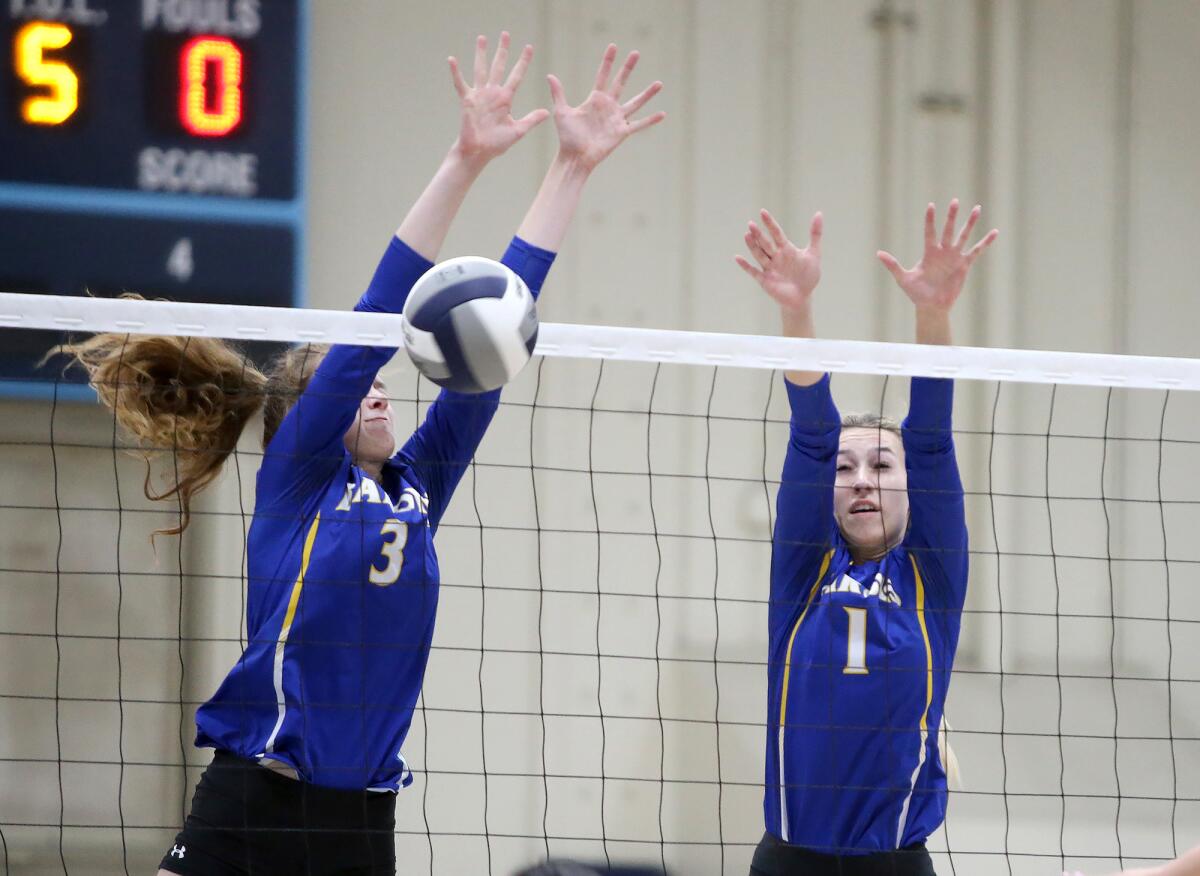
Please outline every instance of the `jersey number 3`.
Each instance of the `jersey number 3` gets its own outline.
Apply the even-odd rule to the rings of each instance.
[[[393,518],[385,521],[381,528],[381,536],[385,539],[380,553],[387,565],[381,570],[373,563],[370,570],[369,579],[372,584],[383,587],[393,584],[399,577],[403,564],[403,552],[407,542],[408,528],[406,524]]]

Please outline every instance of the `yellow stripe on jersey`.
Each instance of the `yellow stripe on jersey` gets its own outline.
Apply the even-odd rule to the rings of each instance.
[[[926,677],[926,699],[925,708],[921,718],[920,727],[923,733],[928,732],[928,714],[933,700],[934,676],[932,658],[931,645],[925,617],[925,589],[922,576],[915,558],[910,554],[916,588],[916,612],[924,643],[927,670]]]
[[[320,512],[318,512],[307,534],[302,554],[302,560],[298,576],[294,584],[280,634],[280,644],[285,642],[293,622],[303,585],[320,520]]]
[[[926,690],[925,705],[919,724],[920,746],[917,765],[913,772],[910,782],[910,791],[903,803],[898,823],[896,843],[898,849],[902,844],[911,800],[922,768],[925,762],[928,733],[928,715],[932,703],[934,680],[932,661],[932,652],[925,615],[925,586],[915,558],[910,552],[910,560],[913,568],[916,593],[916,614],[923,638],[926,660]]]
[[[779,725],[781,729],[785,726],[786,720],[787,696],[790,677],[791,652],[797,632],[808,611],[819,588],[820,583],[824,577],[833,556],[833,550],[826,552],[803,609],[790,634],[785,654],[785,664],[782,685]]]
[[[273,678],[277,699],[278,715],[276,723],[264,747],[264,752],[271,752],[286,715],[286,701],[284,696],[282,675],[284,651],[295,616],[320,521],[320,512],[318,512],[311,525],[305,539],[300,567],[297,578],[293,585],[288,605],[276,645],[273,674]]]
[[[780,713],[777,735],[777,741],[779,772],[780,819],[782,839],[786,842],[790,841],[790,831],[787,818],[785,773],[784,768],[784,739],[786,724],[787,697],[790,678],[791,655],[795,637],[819,589],[833,556],[833,551],[829,550],[824,556],[817,576],[812,585],[804,607],[790,634],[785,653],[785,665],[782,683]]]

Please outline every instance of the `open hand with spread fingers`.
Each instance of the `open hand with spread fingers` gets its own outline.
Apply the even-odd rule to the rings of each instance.
[[[561,81],[552,74],[547,77],[553,102],[554,119],[558,135],[560,156],[577,161],[588,171],[593,169],[628,137],[662,121],[667,116],[662,110],[636,120],[632,117],[662,89],[662,82],[655,81],[629,100],[621,102],[622,93],[640,57],[637,51],[631,51],[615,76],[609,82],[618,48],[611,43],[605,50],[592,89],[585,100],[576,107],[568,104]]]
[[[756,264],[741,255],[734,256],[736,263],[749,275],[785,310],[795,311],[807,308],[821,275],[821,242],[823,230],[823,217],[819,211],[811,220],[809,245],[802,250],[789,239],[772,215],[765,209],[760,212],[766,231],[753,221],[749,221],[744,240]]]
[[[501,32],[498,48],[489,66],[487,56],[487,36],[477,36],[475,51],[473,81],[468,85],[455,56],[448,59],[452,80],[460,99],[461,123],[456,149],[466,158],[484,163],[502,154],[533,128],[550,116],[548,110],[539,108],[518,119],[512,117],[513,100],[533,56],[533,47],[526,44],[506,79],[504,74],[508,62],[510,39],[508,32]]]
[[[956,236],[954,231],[960,202],[956,199],[951,201],[940,239],[935,232],[936,207],[933,203],[927,205],[925,217],[925,246],[922,258],[912,269],[904,269],[893,254],[880,250],[877,256],[918,310],[949,311],[959,296],[970,268],[978,257],[993,243],[999,233],[995,228],[968,250],[967,244],[981,213],[981,207],[977,205],[973,208],[964,227]]]

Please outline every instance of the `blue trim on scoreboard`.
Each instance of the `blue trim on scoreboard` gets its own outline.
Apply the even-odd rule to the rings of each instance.
[[[299,0],[297,35],[296,103],[295,112],[296,119],[295,192],[294,202],[297,213],[294,222],[295,243],[294,286],[293,307],[304,307],[308,304],[306,259],[307,245],[307,185],[309,134],[309,116],[308,83],[311,15],[310,0]]]
[[[44,401],[53,401],[56,397],[52,379],[43,381],[23,380],[0,380],[0,398],[10,399]],[[76,403],[83,402],[94,403],[98,400],[95,392],[88,384],[65,382],[59,382],[57,394],[57,402]],[[60,372],[54,371],[55,376]]]
[[[170,218],[262,224],[299,225],[304,221],[304,196],[291,201],[275,200],[241,200],[177,194],[167,194],[5,182],[0,182],[0,207],[72,211],[110,215],[156,216]]]
[[[292,250],[288,263],[291,276],[289,306],[302,308],[307,302],[307,182],[309,147],[309,107],[308,94],[309,54],[311,39],[311,0],[294,0],[297,15],[295,36],[293,166],[295,173],[292,199],[176,193],[31,182],[0,181],[0,213],[8,211],[61,214],[68,219],[73,216],[113,217],[118,225],[159,220],[166,223],[198,222],[198,236],[216,224],[244,227],[249,239],[290,232]],[[42,376],[18,376],[0,361],[0,398],[76,403],[97,401],[95,392],[85,383],[62,379],[62,364],[48,363]],[[150,289],[152,295],[161,293],[159,289]]]

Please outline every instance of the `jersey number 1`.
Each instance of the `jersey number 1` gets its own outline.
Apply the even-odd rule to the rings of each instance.
[[[381,533],[385,540],[381,550],[381,555],[386,561],[386,565],[382,570],[372,564],[369,576],[370,583],[383,587],[393,584],[399,577],[403,564],[403,552],[407,542],[408,528],[406,524],[393,518],[385,521],[382,526]]]
[[[848,615],[847,650],[847,662],[843,670],[843,674],[868,674],[866,663],[867,608],[844,607]]]

